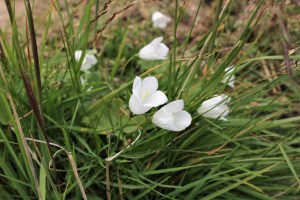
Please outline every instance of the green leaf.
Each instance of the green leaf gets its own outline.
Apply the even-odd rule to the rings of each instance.
[[[0,93],[0,122],[5,125],[9,124],[10,120],[11,111],[10,108],[8,101],[6,98],[6,96],[2,93]]]

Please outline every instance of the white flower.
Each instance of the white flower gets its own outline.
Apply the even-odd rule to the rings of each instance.
[[[84,87],[86,83],[86,82],[85,78],[81,77],[80,76],[80,81],[82,86]]]
[[[83,59],[82,64],[80,69],[83,71],[85,71],[89,70],[92,66],[93,64],[94,66],[97,62],[97,60],[95,56],[93,55],[86,54]],[[80,50],[76,50],[75,53],[75,60],[78,62],[80,59],[82,55],[82,51]]]
[[[84,77],[80,76],[80,81],[83,88],[86,88],[86,90],[86,91],[90,92],[88,91],[92,91],[90,90],[94,87],[93,86],[89,86],[87,89],[86,87],[87,84],[85,83],[87,83],[86,78],[87,80],[87,76]],[[84,74],[86,75],[89,73]]]
[[[163,14],[163,13],[157,11],[153,13],[152,16],[153,27],[163,29],[167,27],[168,23],[169,23],[173,20],[168,16]]]
[[[225,74],[224,77],[221,82],[226,84],[226,83],[232,88],[234,88],[234,84],[235,76],[233,73],[235,69],[235,67],[233,66],[229,66],[231,67],[227,67],[225,70]]]
[[[158,82],[156,78],[154,77],[148,77],[142,80],[140,77],[136,77],[133,84],[133,88],[132,91],[133,93],[129,101],[129,106],[132,113],[137,114],[143,114],[150,110],[152,107],[156,107],[163,104],[167,102],[167,98],[165,94],[161,91],[157,90],[158,88]]]
[[[227,95],[221,95],[217,96],[214,96],[214,97],[203,102],[199,108],[197,110],[198,114],[200,114],[205,117],[208,118],[216,119],[216,118],[220,117],[221,120],[228,120],[225,118],[229,113],[229,109],[227,105],[229,103],[230,99]]]
[[[164,44],[160,42],[163,40],[163,37],[159,37],[157,38],[156,38],[150,43],[144,47],[139,51],[139,56],[141,59],[148,60],[163,60],[167,58],[167,55],[169,51],[169,48]]]
[[[191,123],[192,119],[191,115],[188,112],[183,110],[184,106],[184,101],[182,100],[176,100],[166,105],[156,112],[153,117],[152,122],[159,127],[167,130],[174,131],[181,131],[188,127]]]

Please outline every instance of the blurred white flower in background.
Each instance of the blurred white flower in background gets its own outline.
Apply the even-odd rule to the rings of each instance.
[[[167,55],[169,51],[169,48],[164,44],[160,42],[163,40],[163,37],[159,37],[157,38],[156,38],[150,43],[144,47],[139,51],[139,56],[141,59],[148,60],[163,60],[167,58]]]
[[[134,81],[132,91],[133,93],[130,98],[129,103],[130,110],[135,114],[137,115],[139,114],[143,114],[150,110],[152,107],[156,107],[163,104],[167,102],[167,96],[161,91],[157,90],[158,88],[158,82],[156,78],[154,77],[148,77],[142,80],[141,78],[137,76]]]
[[[86,71],[86,73],[83,73],[85,74],[80,76],[80,80],[82,88],[88,92],[92,90],[93,86],[90,86],[87,82],[86,80],[88,80],[88,75],[89,77],[90,73],[89,71]]]
[[[225,84],[227,84],[232,88],[234,88],[235,75],[233,74],[235,70],[235,66],[229,66],[231,67],[227,67],[225,70],[225,74],[224,77],[221,82]]]
[[[228,120],[225,118],[229,113],[229,108],[227,105],[231,99],[227,97],[229,96],[222,94],[224,95],[214,96],[214,97],[203,102],[199,108],[197,110],[198,114],[199,114],[207,118],[209,118],[216,119],[220,117],[221,120]]]
[[[191,115],[186,111],[183,110],[184,106],[184,101],[182,100],[176,100],[164,106],[155,113],[153,117],[152,122],[159,127],[167,130],[174,131],[181,131],[188,127],[191,123],[192,119]]]
[[[84,87],[86,85],[86,81],[81,75],[80,77],[80,81],[82,86]]]
[[[169,23],[173,20],[170,17],[158,11],[157,11],[153,13],[152,16],[153,27],[163,29],[167,27],[168,23]]]
[[[84,56],[80,70],[84,71],[88,71],[91,67],[97,63],[97,58],[92,54],[85,54]],[[82,55],[82,51],[80,50],[76,50],[75,53],[75,59],[78,63],[79,62]]]

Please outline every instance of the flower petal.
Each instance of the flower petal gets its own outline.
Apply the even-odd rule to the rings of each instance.
[[[232,65],[232,66],[227,67],[225,70],[226,74],[232,74],[235,70],[235,66]]]
[[[155,92],[148,98],[146,102],[143,103],[144,106],[148,106],[155,107],[159,106],[167,102],[168,100],[167,96],[161,91],[157,91]]]
[[[174,124],[174,118],[173,114],[169,112],[168,112],[164,107],[159,110],[153,115],[152,122],[157,126],[164,129],[168,130],[172,130],[172,128]]]
[[[142,93],[147,91],[150,94],[148,95],[152,95],[158,88],[158,82],[156,78],[154,77],[146,77],[146,78],[142,80],[142,84],[140,92],[142,92]]]
[[[148,111],[152,108],[148,106],[142,106],[139,101],[140,100],[136,97],[137,96],[133,94],[132,96],[131,94],[131,97],[129,101],[129,107],[132,112],[133,113],[137,115],[146,113]]]
[[[152,16],[153,27],[163,29],[167,27],[168,23],[169,23],[173,20],[170,17],[160,12],[157,11],[153,13]]]
[[[152,21],[154,22],[160,19],[163,15],[161,12],[157,11],[153,13],[152,16]]]
[[[228,104],[231,100],[231,98],[227,95],[224,94],[220,95],[222,99],[222,104]]]
[[[142,105],[142,101],[139,95],[139,93],[134,90],[132,90],[132,96],[134,96],[137,103],[137,105]]]
[[[133,90],[138,91],[140,90],[142,83],[142,79],[140,77],[136,76],[133,83]]]
[[[85,71],[89,70],[89,69],[93,66],[89,63],[84,62],[86,60],[84,60],[82,64],[80,70]]]
[[[88,55],[88,54],[84,57],[86,58],[86,62],[92,65],[95,65],[97,62],[97,58],[93,55]]]
[[[164,108],[170,112],[171,113],[175,113],[180,111],[183,110],[184,106],[184,102],[181,98],[180,100],[177,100],[172,102],[168,104],[163,107]]]
[[[219,104],[223,100],[221,96],[216,96],[203,102],[202,105],[204,107],[211,108]]]
[[[84,87],[86,83],[86,80],[82,77],[80,77],[80,81],[82,86]]]
[[[164,37],[159,37],[155,38],[154,40],[152,40],[150,44],[155,46],[156,45],[160,44],[162,42],[163,38]]]
[[[222,83],[227,84],[232,88],[234,88],[234,84],[235,76],[233,73],[234,73],[236,67],[234,66],[229,66],[231,67],[227,67],[225,70],[225,74],[222,80],[221,81]]]
[[[232,88],[236,87],[235,86],[234,82],[235,78],[235,77],[233,74],[232,76],[229,80],[227,84],[229,85],[227,86],[230,86]]]
[[[204,117],[209,118],[216,119],[220,117],[226,117],[229,113],[229,109],[227,105],[229,103],[230,99],[227,95],[221,94],[223,95],[216,96],[203,102],[199,108],[197,110],[198,114],[202,115]]]
[[[169,51],[169,49],[165,44],[161,43],[160,43],[156,49],[156,52],[157,58],[162,59],[160,60],[166,59]]]
[[[75,60],[78,62],[80,60],[82,53],[82,51],[80,50],[76,50],[74,56],[75,56]]]
[[[80,70],[84,71],[88,71],[92,66],[93,65],[97,63],[97,60],[95,56],[93,55],[84,55],[80,69]],[[84,53],[80,50],[76,50],[74,56],[76,61],[79,62],[82,56],[82,53]]]
[[[215,108],[214,109],[207,112],[202,115],[202,116],[207,118],[216,119],[223,116],[223,115],[226,116],[227,116],[228,112],[228,110],[221,109]]]
[[[192,119],[190,114],[188,112],[181,110],[175,113],[171,112],[175,109],[183,108],[183,100],[178,100],[173,102],[172,102],[163,107],[154,114],[153,117],[152,122],[159,127],[167,130],[174,131],[181,131],[188,127],[191,123]]]
[[[188,127],[188,125],[189,127],[192,121],[192,118],[190,114],[186,111],[180,111],[176,113],[175,114],[175,119],[174,124],[173,131],[181,131]]]
[[[220,117],[220,120],[224,121],[228,121],[227,118],[223,117]]]
[[[139,56],[141,59],[148,60],[156,60],[155,53],[155,51],[152,45],[148,44],[139,51]]]

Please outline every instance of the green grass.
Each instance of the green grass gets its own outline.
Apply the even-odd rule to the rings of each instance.
[[[205,1],[198,1],[194,15],[189,13],[189,1],[143,2],[117,1],[90,1],[86,3],[72,4],[65,1],[56,1],[53,5],[49,4],[49,10],[41,22],[31,17],[40,2],[25,1],[28,30],[22,29],[13,5],[9,1],[5,1],[11,17],[11,36],[0,26],[0,199],[192,199],[263,199],[298,199],[300,186],[299,175],[300,166],[299,133],[300,128],[299,105],[300,100],[299,71],[299,25],[292,20],[299,9],[294,3],[287,3],[282,12],[285,29],[273,18],[280,5],[276,3],[271,6],[262,0],[258,0],[241,15],[240,11],[246,7],[243,3],[219,0],[210,5]],[[156,127],[151,121],[157,107],[142,115],[134,116],[128,106],[134,76],[156,76],[159,81],[159,89],[165,92],[170,102],[177,99],[185,99],[185,109],[193,116],[192,124],[184,131],[172,132]],[[202,102],[218,94],[226,94],[231,97],[229,120],[223,121],[205,118],[195,112]],[[157,36],[164,36],[164,41],[170,49],[169,58],[163,61],[150,61],[140,60],[137,55],[139,50]],[[152,27],[150,19],[152,7],[159,6],[174,19],[168,30],[157,30]],[[98,63],[87,73],[80,72],[80,68],[83,58],[77,63],[73,53],[79,49],[85,52],[96,48]],[[236,85],[233,89],[221,83],[225,68],[235,64]],[[196,15],[202,14],[203,9],[212,12],[210,27],[200,32]],[[146,6],[149,17],[145,20],[131,14],[133,8],[137,12]],[[37,27],[44,32],[40,40],[35,39]],[[87,83],[83,86],[79,77],[84,77]],[[289,67],[294,71],[292,75],[286,74]],[[289,55],[284,54],[289,49]],[[187,31],[180,30],[187,27]]]

